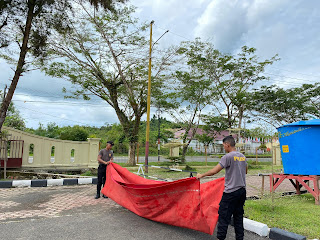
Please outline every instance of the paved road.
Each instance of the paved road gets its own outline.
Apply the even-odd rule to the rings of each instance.
[[[187,156],[186,159],[187,162],[205,162],[205,157],[203,156]],[[124,156],[120,156],[122,157],[115,157],[115,161],[118,162],[127,162],[128,158]],[[156,162],[158,161],[158,157],[156,156],[149,156],[148,161],[152,163],[152,162]],[[207,159],[208,162],[219,162],[221,158],[217,158],[209,157]],[[258,161],[261,162],[272,162],[272,158],[258,158]],[[145,157],[144,156],[140,156],[139,158],[139,162],[142,163],[146,162],[145,161]],[[160,161],[167,161],[169,160],[162,157],[160,157]],[[248,160],[256,161],[255,160],[257,159],[253,158],[248,158]]]
[[[95,189],[95,185],[83,185],[81,186],[66,186],[39,188],[22,188],[0,189],[0,233],[1,239],[62,239],[115,239],[123,240],[139,239],[147,240],[149,239],[158,240],[168,239],[180,240],[198,239],[196,240],[215,239],[215,232],[213,236],[192,230],[172,226],[151,221],[140,217],[131,212],[109,199],[105,199],[101,198],[97,200],[93,199]],[[266,239],[249,232],[245,232],[245,240],[255,240]],[[234,239],[234,229],[230,227],[227,239]]]
[[[186,159],[187,162],[205,162],[205,157],[203,156],[187,156]],[[115,161],[121,163],[125,163],[128,161],[128,157],[126,156],[116,156],[115,159]],[[149,162],[150,163],[159,161],[157,156],[149,156],[148,160]],[[218,158],[208,157],[207,160],[209,162],[218,162],[221,160]],[[271,162],[272,160],[272,158],[259,158],[258,161],[261,162]],[[145,158],[144,156],[140,156],[139,159],[139,163],[143,163],[145,162]],[[167,161],[169,160],[161,156],[160,158],[160,162]],[[33,162],[33,156],[29,156],[29,158],[28,162],[31,163]],[[65,161],[67,162],[74,162],[74,158],[73,157],[67,160]],[[51,157],[50,162],[53,163],[54,163],[54,157]],[[257,159],[253,158],[248,158],[248,160],[256,161],[255,160]]]

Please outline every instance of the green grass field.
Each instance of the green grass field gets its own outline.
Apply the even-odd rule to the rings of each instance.
[[[310,194],[302,194],[304,195],[282,196],[284,197],[276,196],[272,203],[272,198],[269,196],[259,200],[247,200],[245,204],[245,217],[260,222],[267,224],[269,228],[275,227],[292,232],[305,236],[309,239],[320,238],[320,206],[315,204],[314,197]]]

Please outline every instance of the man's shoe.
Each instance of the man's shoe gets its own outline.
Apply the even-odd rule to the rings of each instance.
[[[101,198],[100,197],[100,195],[98,193],[95,197],[95,199]]]
[[[107,196],[103,195],[102,194],[103,198],[109,198]]]

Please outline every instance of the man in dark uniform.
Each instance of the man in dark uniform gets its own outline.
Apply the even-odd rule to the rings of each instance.
[[[234,223],[234,227],[237,240],[243,240],[244,238],[243,216],[244,212],[243,208],[246,198],[246,182],[247,164],[246,157],[241,153],[236,150],[234,137],[228,136],[223,139],[223,146],[227,153],[214,168],[203,174],[197,174],[197,178],[199,179],[206,176],[211,176],[219,172],[224,168],[225,170],[225,187],[224,192],[222,198],[220,202],[218,223],[217,232],[217,238],[220,240],[224,240],[226,237],[228,226],[231,220],[231,216],[233,215]]]
[[[105,148],[100,151],[97,159],[99,163],[98,172],[97,192],[97,196],[96,194],[95,198],[96,199],[100,198],[100,194],[102,183],[104,186],[106,179],[106,171],[107,165],[109,165],[112,161],[113,163],[113,151],[111,150],[114,144],[112,141],[108,141]],[[107,196],[103,195],[104,198],[107,198]]]

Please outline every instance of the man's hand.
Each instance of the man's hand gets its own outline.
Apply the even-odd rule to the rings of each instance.
[[[198,179],[202,178],[203,177],[202,174],[198,173],[196,177]]]
[[[113,163],[113,159],[111,159],[111,160],[106,162],[106,165],[110,165],[108,164]]]

